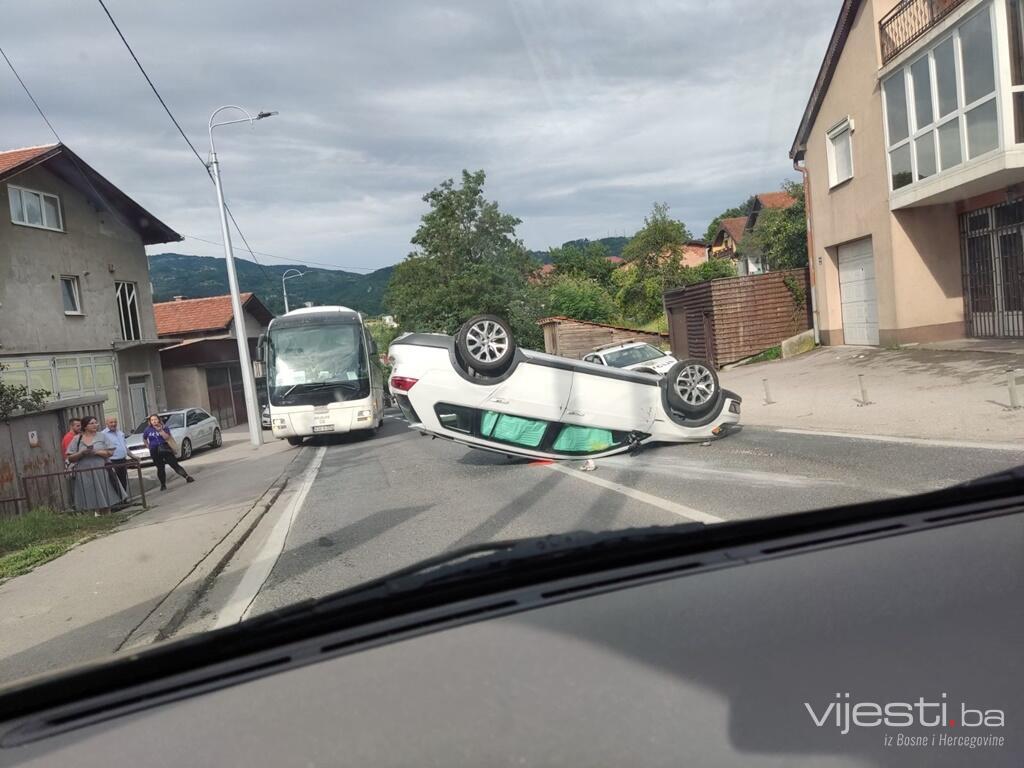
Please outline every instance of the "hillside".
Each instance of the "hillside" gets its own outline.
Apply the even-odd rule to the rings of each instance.
[[[284,311],[280,277],[287,269],[300,268],[307,274],[288,281],[289,302],[292,309],[309,300],[319,305],[328,304],[344,305],[370,314],[381,314],[382,298],[393,268],[388,267],[366,274],[297,265],[263,265],[262,269],[252,261],[235,258],[240,291],[253,291],[275,315]],[[172,300],[175,295],[193,298],[227,294],[228,290],[227,275],[224,259],[220,258],[170,253],[161,253],[149,257],[151,279],[156,302]]]
[[[620,256],[623,249],[630,239],[627,237],[608,237],[595,240],[590,240],[585,238],[564,242],[561,247],[575,246],[580,248],[584,247],[591,242],[595,242],[604,245],[608,256]],[[530,254],[533,258],[542,263],[549,263],[551,259],[549,251],[529,251]]]

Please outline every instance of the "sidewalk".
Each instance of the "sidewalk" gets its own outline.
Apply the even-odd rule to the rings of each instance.
[[[743,396],[742,423],[748,425],[933,439],[1009,443],[1020,442],[1024,454],[1024,410],[1011,410],[1007,383],[1008,369],[1017,368],[1017,392],[1024,405],[1024,357],[965,345],[964,349],[907,348],[891,350],[868,347],[822,347],[795,358],[737,367],[720,372],[721,384]],[[862,375],[869,404],[862,404],[858,374]],[[767,383],[773,404],[765,404],[764,379]]]
[[[171,620],[176,603],[166,598],[173,593],[179,602],[201,586],[202,565],[215,558],[241,534],[261,498],[295,464],[301,464],[307,452],[294,449],[284,441],[272,441],[254,450],[245,427],[224,431],[224,447],[198,453],[184,465],[197,481],[189,485],[169,471],[168,491],[146,491],[150,509],[135,516],[113,533],[80,546],[29,573],[0,584],[0,684],[77,663],[103,659],[129,643],[142,629],[159,628]]]

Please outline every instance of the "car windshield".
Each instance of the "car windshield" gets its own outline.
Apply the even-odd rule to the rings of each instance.
[[[567,0],[330,2],[266,0],[20,0],[0,10],[0,501],[0,684],[111,658],[142,659],[150,643],[186,639],[294,609],[438,557],[500,541],[700,524],[711,530],[780,517],[798,527],[808,511],[914,499],[1022,465],[1024,440],[1024,0],[651,1]],[[846,594],[838,594],[830,653],[807,661],[838,665],[824,697],[880,702],[883,691],[856,691],[843,671]],[[101,436],[111,450],[67,453],[81,419],[115,420],[131,437]],[[878,565],[824,547],[814,555],[852,580]],[[619,719],[678,715],[674,699],[657,696]],[[722,704],[726,736],[761,707]],[[816,759],[812,732],[798,750],[776,750],[779,765]],[[142,435],[153,412],[174,432],[151,450]],[[755,659],[779,637],[739,637],[736,652]],[[659,607],[701,624],[700,602]],[[953,706],[955,680],[928,676]],[[661,662],[635,670],[662,680],[674,677]],[[504,701],[487,678],[481,707]],[[901,634],[909,650],[929,622]],[[770,595],[744,611],[772,613]],[[466,753],[481,763],[519,756]],[[339,692],[357,710],[362,690]],[[795,695],[777,705],[804,713]]]
[[[619,350],[615,350],[604,353],[604,358],[607,365],[620,368],[657,359],[665,356],[664,352],[648,344],[643,344]]]
[[[161,420],[166,428],[173,429],[179,428],[184,426],[184,412],[173,412],[169,413],[160,414]],[[133,432],[133,434],[141,434],[149,425],[148,417],[140,422]]]

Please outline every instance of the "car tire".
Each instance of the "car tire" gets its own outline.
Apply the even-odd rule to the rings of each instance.
[[[666,395],[669,405],[675,410],[688,417],[695,418],[707,414],[721,400],[721,389],[717,373],[709,363],[696,359],[687,359],[675,363],[665,376]]]
[[[192,455],[193,451],[191,442],[189,438],[184,438],[181,443],[179,459],[184,460],[189,459]]]
[[[461,359],[474,371],[486,374],[494,374],[501,371],[507,367],[515,355],[516,347],[511,330],[506,321],[493,315],[479,315],[473,317],[459,328],[456,337],[456,346]]]
[[[295,436],[292,437],[288,437],[287,441],[291,446],[296,447],[303,445],[303,438]]]
[[[215,428],[213,435],[212,447],[217,448],[222,447],[223,441],[222,434],[220,428]]]

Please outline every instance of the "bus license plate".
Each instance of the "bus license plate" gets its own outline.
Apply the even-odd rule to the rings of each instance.
[[[328,424],[326,425],[316,425],[311,428],[314,433],[323,432],[332,432],[336,429],[333,424]]]

